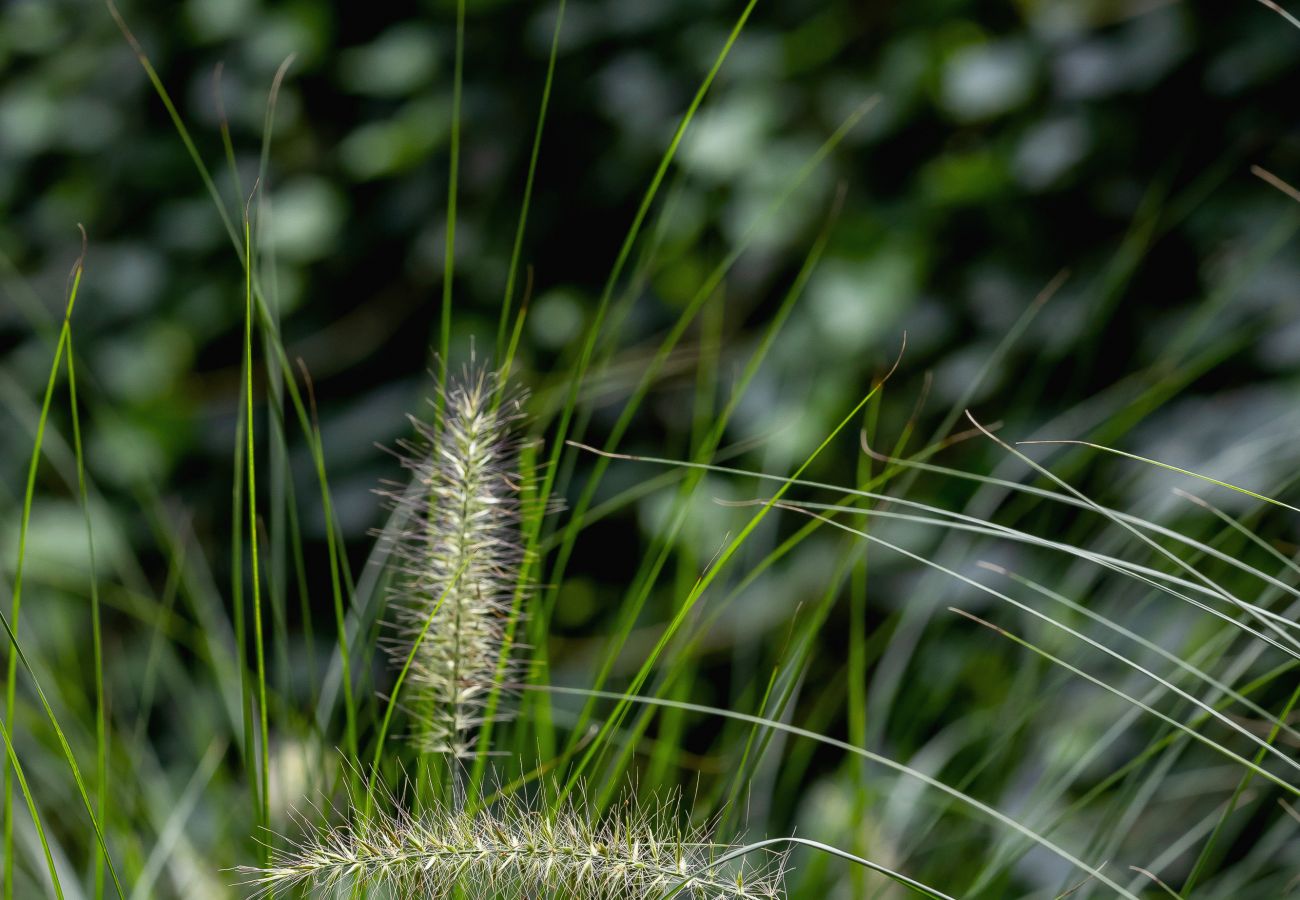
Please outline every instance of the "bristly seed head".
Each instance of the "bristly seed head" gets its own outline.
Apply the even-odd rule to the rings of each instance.
[[[409,488],[381,490],[394,508],[406,514],[406,525],[391,541],[399,571],[390,595],[396,636],[385,643],[392,662],[399,670],[411,657],[406,704],[417,718],[416,741],[421,750],[464,758],[474,754],[478,728],[484,721],[493,684],[513,680],[517,672],[505,645],[506,627],[516,600],[522,556],[518,535],[521,484],[515,471],[519,445],[513,433],[521,416],[519,395],[500,396],[498,376],[485,368],[471,368],[441,390],[439,419],[432,424],[411,417],[418,439],[399,444],[401,464],[413,474]]]
[[[630,806],[598,823],[586,810],[570,807],[547,813],[532,811],[517,801],[505,801],[497,808],[468,812],[436,807],[417,817],[404,811],[318,831],[297,847],[277,854],[267,866],[240,868],[261,896],[299,889],[312,896],[345,896],[354,889],[393,897],[440,898],[456,895],[478,898],[570,898],[574,900],[649,900],[666,896],[689,900],[775,900],[783,895],[781,886],[785,855],[760,850],[761,862],[741,852],[724,862],[720,859],[737,848],[713,843],[699,831],[675,838],[675,804],[655,804],[649,813],[633,811]]]

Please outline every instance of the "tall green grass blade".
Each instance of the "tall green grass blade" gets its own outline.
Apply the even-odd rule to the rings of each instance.
[[[244,528],[248,520],[244,511],[246,477],[246,430],[248,426],[245,403],[240,403],[237,415],[232,470],[230,552],[231,556],[230,589],[234,635],[236,648],[236,674],[239,684],[240,724],[240,748],[243,764],[248,771],[256,771],[254,704],[248,676],[247,615],[244,591]],[[252,808],[260,808],[260,784],[256,776],[248,779]],[[241,362],[241,390],[250,377],[246,370],[250,361],[246,359]]]
[[[111,0],[105,0],[110,12],[145,72],[155,92],[163,104],[218,212],[236,255],[247,270],[246,277],[252,280],[259,324],[266,335],[265,346],[273,356],[282,375],[302,431],[312,445],[314,455],[320,452],[312,422],[292,374],[292,368],[278,336],[278,329],[245,252],[245,241],[238,232],[216,185],[174,103],[144,50]],[[273,80],[263,137],[260,166],[263,177],[267,170],[271,130],[276,98],[293,56],[282,63]],[[242,584],[237,577],[232,586],[239,673],[246,672]],[[239,524],[242,520],[241,492],[237,478],[233,492],[232,560],[236,574],[240,571],[242,541]],[[253,757],[252,736],[248,697],[241,700],[245,707],[242,749],[246,762]],[[335,680],[327,676],[319,707],[333,706]],[[346,556],[339,553],[336,557],[344,585],[350,585],[351,579]],[[242,433],[237,438],[235,471],[242,469]],[[327,517],[327,527],[334,530],[337,543],[338,522]],[[241,673],[241,692],[247,688]],[[322,481],[322,490],[328,492],[328,486]],[[255,780],[249,786],[255,790]]]
[[[550,46],[537,119],[535,127],[519,215],[508,268],[499,321],[496,349],[497,365],[502,374],[501,385],[504,386],[512,365],[515,342],[506,343],[506,330],[511,319],[513,299],[539,159],[545,123],[548,112],[567,0],[559,0]]]
[[[214,180],[204,163],[192,138],[170,96],[140,43],[129,28],[113,0],[104,0],[109,12],[140,63],[155,91],[162,101],[168,114],[218,211],[226,230],[237,253],[243,252],[234,221],[229,214]]]
[[[5,705],[5,721],[7,729],[11,734],[15,724],[16,687],[18,655],[16,651],[21,608],[26,547],[42,445],[62,357],[70,338],[70,321],[82,274],[82,258],[74,266],[62,324],[38,419],[33,450],[29,462],[20,523],[10,618],[12,622],[11,646],[6,666]],[[13,798],[12,769],[6,765],[4,784],[4,825],[3,832],[4,868],[4,900],[13,900],[14,892]]]
[[[567,0],[560,0],[553,29],[542,93],[530,154],[524,190],[507,276],[498,329],[497,351],[498,388],[494,403],[499,404],[504,398],[528,310],[529,295],[531,291],[531,271],[507,342],[506,330],[511,314],[516,282],[550,98]],[[484,777],[495,724],[495,714],[500,701],[498,688],[494,685],[487,702],[478,750],[470,775],[467,796],[476,798]],[[516,633],[534,561],[535,545],[526,551],[506,630],[501,665],[503,671],[516,638]],[[525,519],[538,518],[537,527],[529,530],[534,534],[540,531],[540,517],[546,511],[540,507],[529,513],[533,498],[524,497]],[[524,492],[531,493],[534,488],[531,472],[520,471]]]
[[[64,757],[68,765],[104,856],[105,862],[120,898],[124,896],[120,882],[105,840],[104,834],[95,812],[77,762],[56,715],[21,645],[8,617],[0,613],[0,624],[6,633],[11,649],[11,657],[21,664],[31,678],[33,687],[45,713],[53,728]],[[6,860],[12,864],[12,855],[7,855]]]
[[[727,275],[765,225],[775,217],[797,190],[878,103],[878,97],[871,97],[852,112],[800,168],[785,188],[748,227],[734,248],[714,268],[692,296],[644,370],[602,446],[603,451],[612,452],[617,448],[645,398],[673,351],[710,298],[714,297]],[[560,544],[550,578],[554,591],[561,582],[586,512],[600,484],[609,461],[602,457],[597,460],[572,511]]]
[[[748,0],[679,123],[645,192],[606,281],[570,372],[565,400],[561,407],[548,458],[543,468],[542,483],[538,492],[538,513],[524,524],[523,543],[526,561],[522,573],[525,583],[530,579],[533,565],[528,560],[536,560],[543,522],[541,512],[549,505],[572,422],[578,405],[579,391],[586,378],[615,291],[655,199],[688,129],[757,4],[757,0]],[[534,712],[538,725],[538,738],[544,754],[553,756],[551,730],[543,696]],[[536,659],[538,677],[546,677],[544,650],[539,648]],[[540,627],[544,616],[538,615],[532,619]]]
[[[266,672],[261,595],[261,579],[259,567],[254,419],[253,338],[254,307],[252,281],[252,243],[250,218],[246,210],[243,222],[244,232],[245,298],[244,359],[245,385],[245,413],[247,506],[253,611],[254,646],[256,663],[260,764],[253,767],[259,784],[259,825],[269,834],[270,823],[269,756],[269,719],[266,684]],[[260,844],[264,862],[270,849],[267,844]]]
[[[466,7],[465,0],[457,0],[456,14],[455,51],[453,83],[446,225],[439,349],[438,374],[438,385],[446,385],[449,360],[455,260],[455,238],[459,174],[464,57],[464,42]],[[443,409],[439,400],[439,412]]]
[[[90,576],[92,648],[95,692],[96,782],[96,810],[102,822],[108,823],[108,745],[104,683],[101,614],[93,528],[90,504],[86,482],[85,463],[78,406],[72,337],[69,331],[67,346],[67,372],[70,406],[78,480],[78,493],[85,517]],[[101,900],[104,894],[104,850],[96,845],[94,862],[94,898]]]
[[[52,886],[59,900],[63,900],[64,896],[56,867],[35,802],[28,785],[24,772],[16,754],[8,729],[0,721],[0,739],[4,742],[8,764],[16,774],[20,789],[26,803],[44,855]],[[12,878],[12,870],[16,860],[11,850],[6,857],[6,871]]]

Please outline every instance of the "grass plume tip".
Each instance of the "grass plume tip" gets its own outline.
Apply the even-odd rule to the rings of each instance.
[[[446,385],[434,406],[441,414],[432,424],[411,416],[417,437],[399,444],[398,457],[411,474],[411,484],[379,491],[404,517],[405,527],[390,538],[397,571],[390,597],[394,633],[385,644],[395,668],[409,668],[403,703],[416,719],[414,738],[419,750],[464,758],[474,755],[478,729],[487,717],[488,699],[495,685],[514,680],[520,668],[506,645],[507,625],[515,603],[523,554],[518,532],[521,507],[520,479],[515,471],[520,445],[516,437],[522,397],[499,390],[498,376],[489,369],[470,367]],[[492,718],[506,717],[499,704]]]

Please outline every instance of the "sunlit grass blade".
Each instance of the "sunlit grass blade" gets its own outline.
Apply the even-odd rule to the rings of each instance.
[[[876,105],[879,99],[873,96],[855,109],[797,171],[783,190],[750,224],[736,244],[700,284],[640,375],[601,448],[611,453],[619,444],[671,354],[710,299],[715,297],[726,276],[748,248],[764,226],[770,222],[808,178]],[[589,474],[570,514],[557,549],[549,578],[552,587],[543,598],[541,606],[547,611],[552,605],[584,521],[585,514],[601,483],[608,464],[608,458],[600,456]],[[787,294],[778,314],[772,318],[774,325],[787,314],[791,295]],[[765,350],[770,348],[777,329],[768,327],[763,344]],[[808,257],[821,256],[816,244],[825,242],[826,236],[823,231]],[[767,354],[763,353],[751,356],[750,369]],[[707,459],[707,454],[695,453],[694,459]],[[717,449],[715,439],[709,449]]]
[[[858,106],[804,163],[784,188],[747,227],[735,245],[702,281],[640,375],[636,386],[625,403],[603,446],[604,450],[611,451],[620,443],[636,412],[673,351],[708,301],[715,296],[724,279],[762,230],[777,214],[810,176],[878,103],[879,98],[873,96]],[[574,515],[579,518],[594,494],[604,470],[599,460],[596,470],[589,478],[578,501],[574,504]],[[562,546],[569,546],[574,540],[573,528],[568,528]]]
[[[567,395],[562,405],[547,461],[542,467],[542,482],[537,495],[539,510],[547,508],[561,467],[560,462],[578,404],[580,388],[584,382],[614,294],[650,210],[687,131],[756,5],[756,0],[750,0],[735,21],[731,31],[681,119],[644,194],[605,283],[575,360],[569,368]],[[538,557],[537,546],[541,539],[542,521],[539,513],[526,521],[524,539],[525,554],[524,581],[532,580],[531,568]],[[539,736],[544,752],[548,752],[552,742],[545,708],[546,698],[542,697],[534,714],[540,723]],[[539,651],[537,658],[537,674],[544,678],[546,662],[544,652]],[[545,611],[552,598],[548,594],[540,605],[542,613],[533,619],[540,624],[545,621]],[[561,553],[565,552],[566,544],[561,542]]]

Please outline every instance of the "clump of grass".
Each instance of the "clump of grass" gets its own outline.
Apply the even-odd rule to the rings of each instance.
[[[267,867],[241,867],[263,896],[295,889],[318,895],[336,891],[390,891],[394,896],[436,898],[458,894],[467,897],[588,898],[729,898],[733,900],[771,900],[780,896],[784,855],[763,850],[751,855],[742,847],[712,843],[704,830],[681,831],[675,802],[658,803],[647,814],[630,805],[599,820],[578,805],[533,812],[518,800],[507,800],[495,807],[466,812],[435,804],[420,816],[404,811],[317,830],[302,843],[276,855]]]
[[[487,719],[487,701],[495,685],[518,674],[506,643],[506,627],[515,599],[523,551],[517,537],[520,508],[520,480],[514,470],[519,446],[515,433],[522,398],[503,394],[499,375],[485,368],[470,366],[461,377],[445,385],[434,404],[439,413],[432,424],[411,416],[418,438],[399,444],[399,459],[412,474],[411,485],[380,490],[408,524],[390,539],[399,572],[391,591],[396,636],[386,642],[393,665],[407,673],[416,723],[414,738],[419,750],[465,759],[474,756],[478,727]],[[490,714],[494,720],[505,716],[498,703]]]

